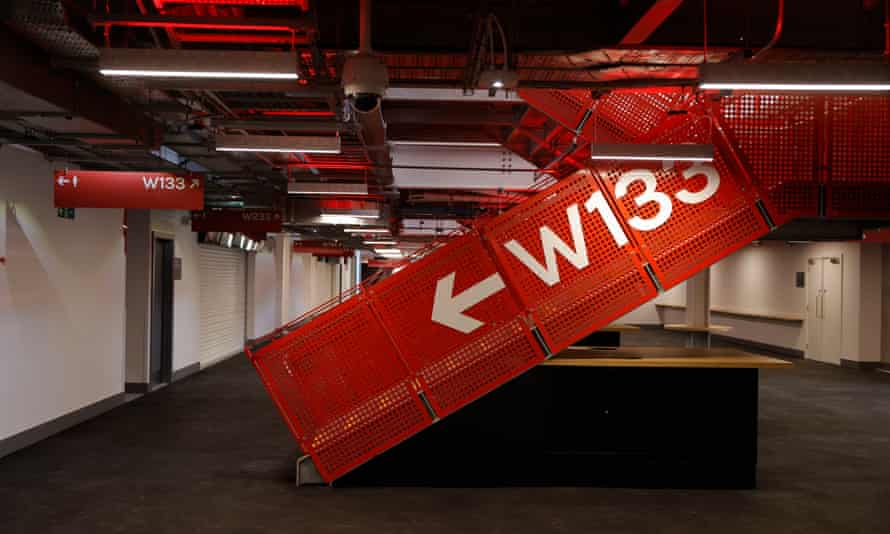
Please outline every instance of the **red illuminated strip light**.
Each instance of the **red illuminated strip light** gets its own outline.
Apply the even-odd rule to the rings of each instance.
[[[155,4],[159,7],[170,4],[199,4],[222,5],[243,5],[266,6],[300,6],[303,10],[307,10],[307,0],[155,0]]]

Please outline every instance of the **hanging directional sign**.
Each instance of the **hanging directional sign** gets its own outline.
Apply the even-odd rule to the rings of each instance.
[[[282,218],[280,212],[273,210],[267,210],[245,209],[241,210],[231,209],[221,209],[219,210],[209,210],[193,212],[191,222],[193,232],[238,232],[247,234],[254,233],[275,233],[282,231]]]
[[[204,180],[201,175],[148,172],[92,171],[73,170],[69,171],[57,170],[54,175],[54,184],[55,206],[65,208],[116,208],[201,210],[204,206]]]

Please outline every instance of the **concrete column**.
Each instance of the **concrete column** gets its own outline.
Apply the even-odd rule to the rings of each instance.
[[[875,364],[881,361],[882,300],[880,296],[882,292],[883,267],[881,245],[870,243],[862,243],[860,260],[859,315],[858,334],[859,338],[857,359],[861,362],[869,362]]]
[[[285,324],[290,318],[289,308],[290,306],[290,273],[293,250],[293,241],[291,237],[286,235],[276,235],[274,239],[275,270],[276,274],[276,299],[275,316],[276,324],[281,325]]]
[[[686,280],[686,324],[690,326],[699,327],[709,327],[710,290],[710,268],[707,268]]]
[[[256,298],[256,252],[250,252],[246,254],[246,303],[245,332],[247,339],[254,339],[263,334],[256,332],[256,309],[257,305]]]

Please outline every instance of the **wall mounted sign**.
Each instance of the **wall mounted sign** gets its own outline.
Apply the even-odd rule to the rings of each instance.
[[[250,210],[223,209],[220,210],[193,211],[191,222],[193,232],[237,232],[251,235],[282,232],[282,217],[280,212],[273,210]]]
[[[56,170],[54,176],[54,198],[56,208],[109,208],[202,210],[204,205],[204,177],[196,174],[187,174],[177,175],[169,173],[147,172],[91,171],[74,170],[67,171]]]

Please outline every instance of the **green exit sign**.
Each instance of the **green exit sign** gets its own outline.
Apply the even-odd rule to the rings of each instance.
[[[61,218],[68,219],[75,219],[75,208],[57,208],[57,216]]]

